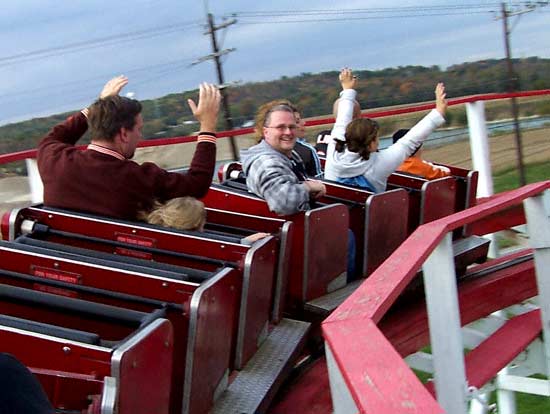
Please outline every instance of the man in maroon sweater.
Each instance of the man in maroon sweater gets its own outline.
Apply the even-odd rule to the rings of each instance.
[[[64,122],[56,126],[39,144],[37,159],[39,171],[44,185],[44,204],[48,206],[74,210],[124,219],[135,220],[139,211],[149,209],[154,200],[164,201],[171,198],[185,196],[201,197],[205,195],[211,183],[215,166],[216,152],[216,140],[215,129],[219,107],[220,95],[216,87],[208,84],[201,84],[198,105],[189,99],[188,103],[195,117],[201,124],[195,152],[189,170],[185,173],[171,173],[150,162],[139,164],[131,160],[142,135],[143,121],[141,113],[141,104],[135,100],[118,96],[119,92],[129,82],[125,76],[119,76],[109,81],[103,89],[98,100],[88,108],[70,117]],[[74,145],[86,131],[89,124],[91,132],[91,144],[84,150],[78,150]]]

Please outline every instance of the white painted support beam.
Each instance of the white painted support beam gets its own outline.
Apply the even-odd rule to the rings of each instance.
[[[497,405],[499,410],[499,414],[516,414],[517,410],[516,397],[515,392],[503,388],[497,387],[496,394]],[[505,367],[497,374],[497,378],[501,376],[505,376],[509,374],[508,367]],[[503,310],[492,313],[497,317],[506,318],[506,311]]]
[[[423,352],[417,352],[410,355],[405,358],[407,365],[413,369],[428,373],[433,373],[434,369],[433,364],[433,355]]]
[[[509,375],[498,375],[496,382],[497,387],[501,389],[506,390],[550,397],[550,382],[549,380]],[[499,405],[499,414],[502,412],[502,411]]]
[[[448,233],[430,255],[423,266],[423,273],[430,332],[431,347],[434,360],[434,376],[437,399],[447,414],[465,414],[467,410],[467,384],[465,374],[460,318],[457,295],[456,276],[453,257],[451,234]]]
[[[484,106],[484,101],[477,101],[466,104],[470,142],[470,148],[473,166],[473,169],[479,172],[477,191],[477,198],[490,196],[494,194],[491,164],[490,161],[490,153]],[[496,237],[494,234],[484,236],[491,239],[488,256],[494,258],[499,256],[499,254]]]
[[[490,394],[488,393],[476,394],[476,398],[471,399],[469,414],[489,414],[490,410],[489,409],[489,404]]]
[[[37,165],[36,159],[26,159],[26,164],[27,174],[31,195],[31,200],[33,204],[43,202],[43,195],[44,189],[40,174]]]
[[[493,195],[493,184],[490,160],[490,154],[484,107],[484,101],[478,101],[465,104],[466,106],[470,138],[470,147],[473,165],[473,168],[479,172],[477,192],[477,197],[485,197]]]
[[[339,414],[358,413],[359,411],[348,388],[337,364],[335,360],[332,352],[327,342],[325,342],[326,358],[329,377],[331,395],[333,406],[333,414]]]
[[[538,291],[538,301],[541,311],[541,317],[545,357],[545,375],[550,379],[550,270],[550,219],[546,212],[543,197],[544,196],[541,195],[524,200],[524,206],[529,236],[529,244],[534,250],[534,254],[535,269]]]

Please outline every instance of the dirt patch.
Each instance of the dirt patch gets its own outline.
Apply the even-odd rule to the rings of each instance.
[[[468,169],[472,169],[472,161],[469,140],[465,140],[438,147],[427,148],[423,150],[423,158],[428,160],[452,165]],[[522,131],[522,144],[524,164],[536,163],[547,161],[549,162],[549,179],[550,177],[550,128]],[[489,145],[492,170],[496,172],[516,167],[517,160],[515,138],[515,134],[504,134],[489,138]]]

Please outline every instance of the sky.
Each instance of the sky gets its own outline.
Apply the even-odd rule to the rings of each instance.
[[[0,18],[0,125],[85,107],[95,100],[104,83],[112,77],[121,74],[128,76],[130,81],[124,92],[130,92],[136,99],[148,99],[197,88],[200,82],[218,82],[213,61],[190,65],[211,51],[210,37],[205,35],[206,11],[212,13],[217,24],[235,18],[238,22],[217,33],[221,49],[236,48],[222,58],[226,83],[265,81],[307,72],[314,73],[337,70],[345,66],[362,70],[370,70],[409,65],[439,66],[445,68],[457,63],[505,57],[502,21],[494,18],[500,14],[500,3],[481,0],[448,1],[414,0],[349,0],[338,5],[334,0],[262,2],[251,0],[3,0]],[[550,5],[510,18],[512,55],[516,57],[536,56],[550,58]],[[506,2],[510,10],[525,10],[526,2]]]

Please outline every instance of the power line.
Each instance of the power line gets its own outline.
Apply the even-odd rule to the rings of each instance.
[[[467,3],[451,5],[412,6],[365,8],[341,9],[321,9],[299,10],[295,9],[289,10],[253,11],[240,11],[232,13],[232,16],[247,17],[280,16],[293,15],[291,16],[302,15],[315,15],[338,14],[349,14],[366,13],[370,14],[402,12],[415,12],[445,10],[470,10],[473,8],[493,9],[501,7],[499,2],[489,2],[485,3]],[[531,2],[517,2],[509,4],[512,7],[525,7],[534,3]]]
[[[469,12],[455,13],[441,13],[409,14],[386,16],[367,16],[343,17],[307,19],[297,19],[295,18],[287,20],[260,20],[242,21],[241,25],[268,24],[281,24],[304,23],[330,22],[343,21],[375,20],[404,18],[425,17],[450,16],[458,16],[467,15],[486,14],[493,13],[493,11],[480,12],[468,11]]]
[[[131,41],[144,38],[149,38],[186,30],[186,29],[199,26],[198,22],[188,22],[164,26],[159,26],[147,29],[98,38],[81,41],[64,45],[31,51],[3,57],[0,57],[0,67],[21,63],[44,58],[68,54],[88,49],[113,45],[118,43]]]
[[[495,13],[500,7],[500,3],[493,2],[485,3],[470,3],[455,5],[412,6],[400,7],[370,8],[338,9],[294,10],[250,11],[233,12],[230,16],[239,17],[242,24],[275,24],[342,21],[376,19],[389,19],[442,16],[473,15],[478,14]],[[533,2],[517,2],[509,4],[513,7],[532,7]],[[263,20],[253,20],[259,17]],[[549,2],[538,2],[546,4]]]

